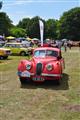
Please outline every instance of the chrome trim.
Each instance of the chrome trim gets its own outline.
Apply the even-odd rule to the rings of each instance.
[[[50,74],[42,73],[41,76],[45,76],[52,77],[61,77],[63,75],[61,74]],[[19,75],[21,75],[21,72],[16,73]],[[30,73],[31,76],[32,74],[32,76],[36,74],[32,73]]]
[[[42,73],[42,76],[46,76],[55,77],[59,77],[63,75],[59,74],[50,74]]]
[[[43,69],[43,65],[42,62],[39,61],[36,65],[36,71],[37,69],[38,64],[41,64],[42,68],[41,66],[41,71],[40,76],[41,74]],[[36,73],[37,75],[37,70]]]
[[[54,77],[59,77],[63,75],[61,74],[50,74],[42,73],[41,76],[45,76]],[[31,75],[36,75],[33,73],[31,73]]]
[[[27,64],[26,67],[27,70],[30,70],[31,69],[31,65],[29,64]],[[28,67],[29,67],[29,68],[28,69]]]
[[[46,67],[47,70],[50,71],[51,71],[53,68],[52,64],[47,64]],[[51,69],[49,70],[48,66],[49,67],[51,67]]]
[[[18,75],[20,75],[20,77],[23,72],[18,71],[17,74]],[[34,73],[30,73],[30,75],[34,75]]]

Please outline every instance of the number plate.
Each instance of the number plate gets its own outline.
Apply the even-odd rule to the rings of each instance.
[[[33,81],[44,81],[44,78],[40,77],[33,77]]]

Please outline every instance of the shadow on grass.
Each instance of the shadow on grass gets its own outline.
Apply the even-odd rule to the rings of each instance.
[[[68,82],[69,78],[68,74],[64,73],[63,72],[63,77],[59,86],[58,84],[57,86],[56,81],[52,80],[54,81],[46,81],[42,83],[40,83],[30,82],[24,85],[21,85],[21,88],[28,89],[34,89],[41,88],[46,89],[59,90],[68,90],[69,88]]]
[[[2,59],[0,59],[0,63],[1,63],[12,60],[12,58],[6,58],[8,59],[4,58]]]

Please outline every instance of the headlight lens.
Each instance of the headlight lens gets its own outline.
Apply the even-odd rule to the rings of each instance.
[[[54,67],[50,64],[49,63],[46,67],[48,71],[51,71],[53,68]]]
[[[31,69],[31,65],[29,64],[27,64],[26,67],[27,70],[30,70]]]

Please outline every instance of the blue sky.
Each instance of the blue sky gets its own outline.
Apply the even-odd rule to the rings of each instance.
[[[70,10],[72,8],[76,7],[80,7],[80,0],[0,0],[1,1],[3,1],[3,6],[1,11],[6,12],[7,14],[13,22],[13,24],[17,24],[18,22],[24,18],[28,18],[27,17],[31,18],[35,16],[39,16],[44,19],[46,20],[50,18],[59,19],[60,17],[63,13],[64,12]]]

